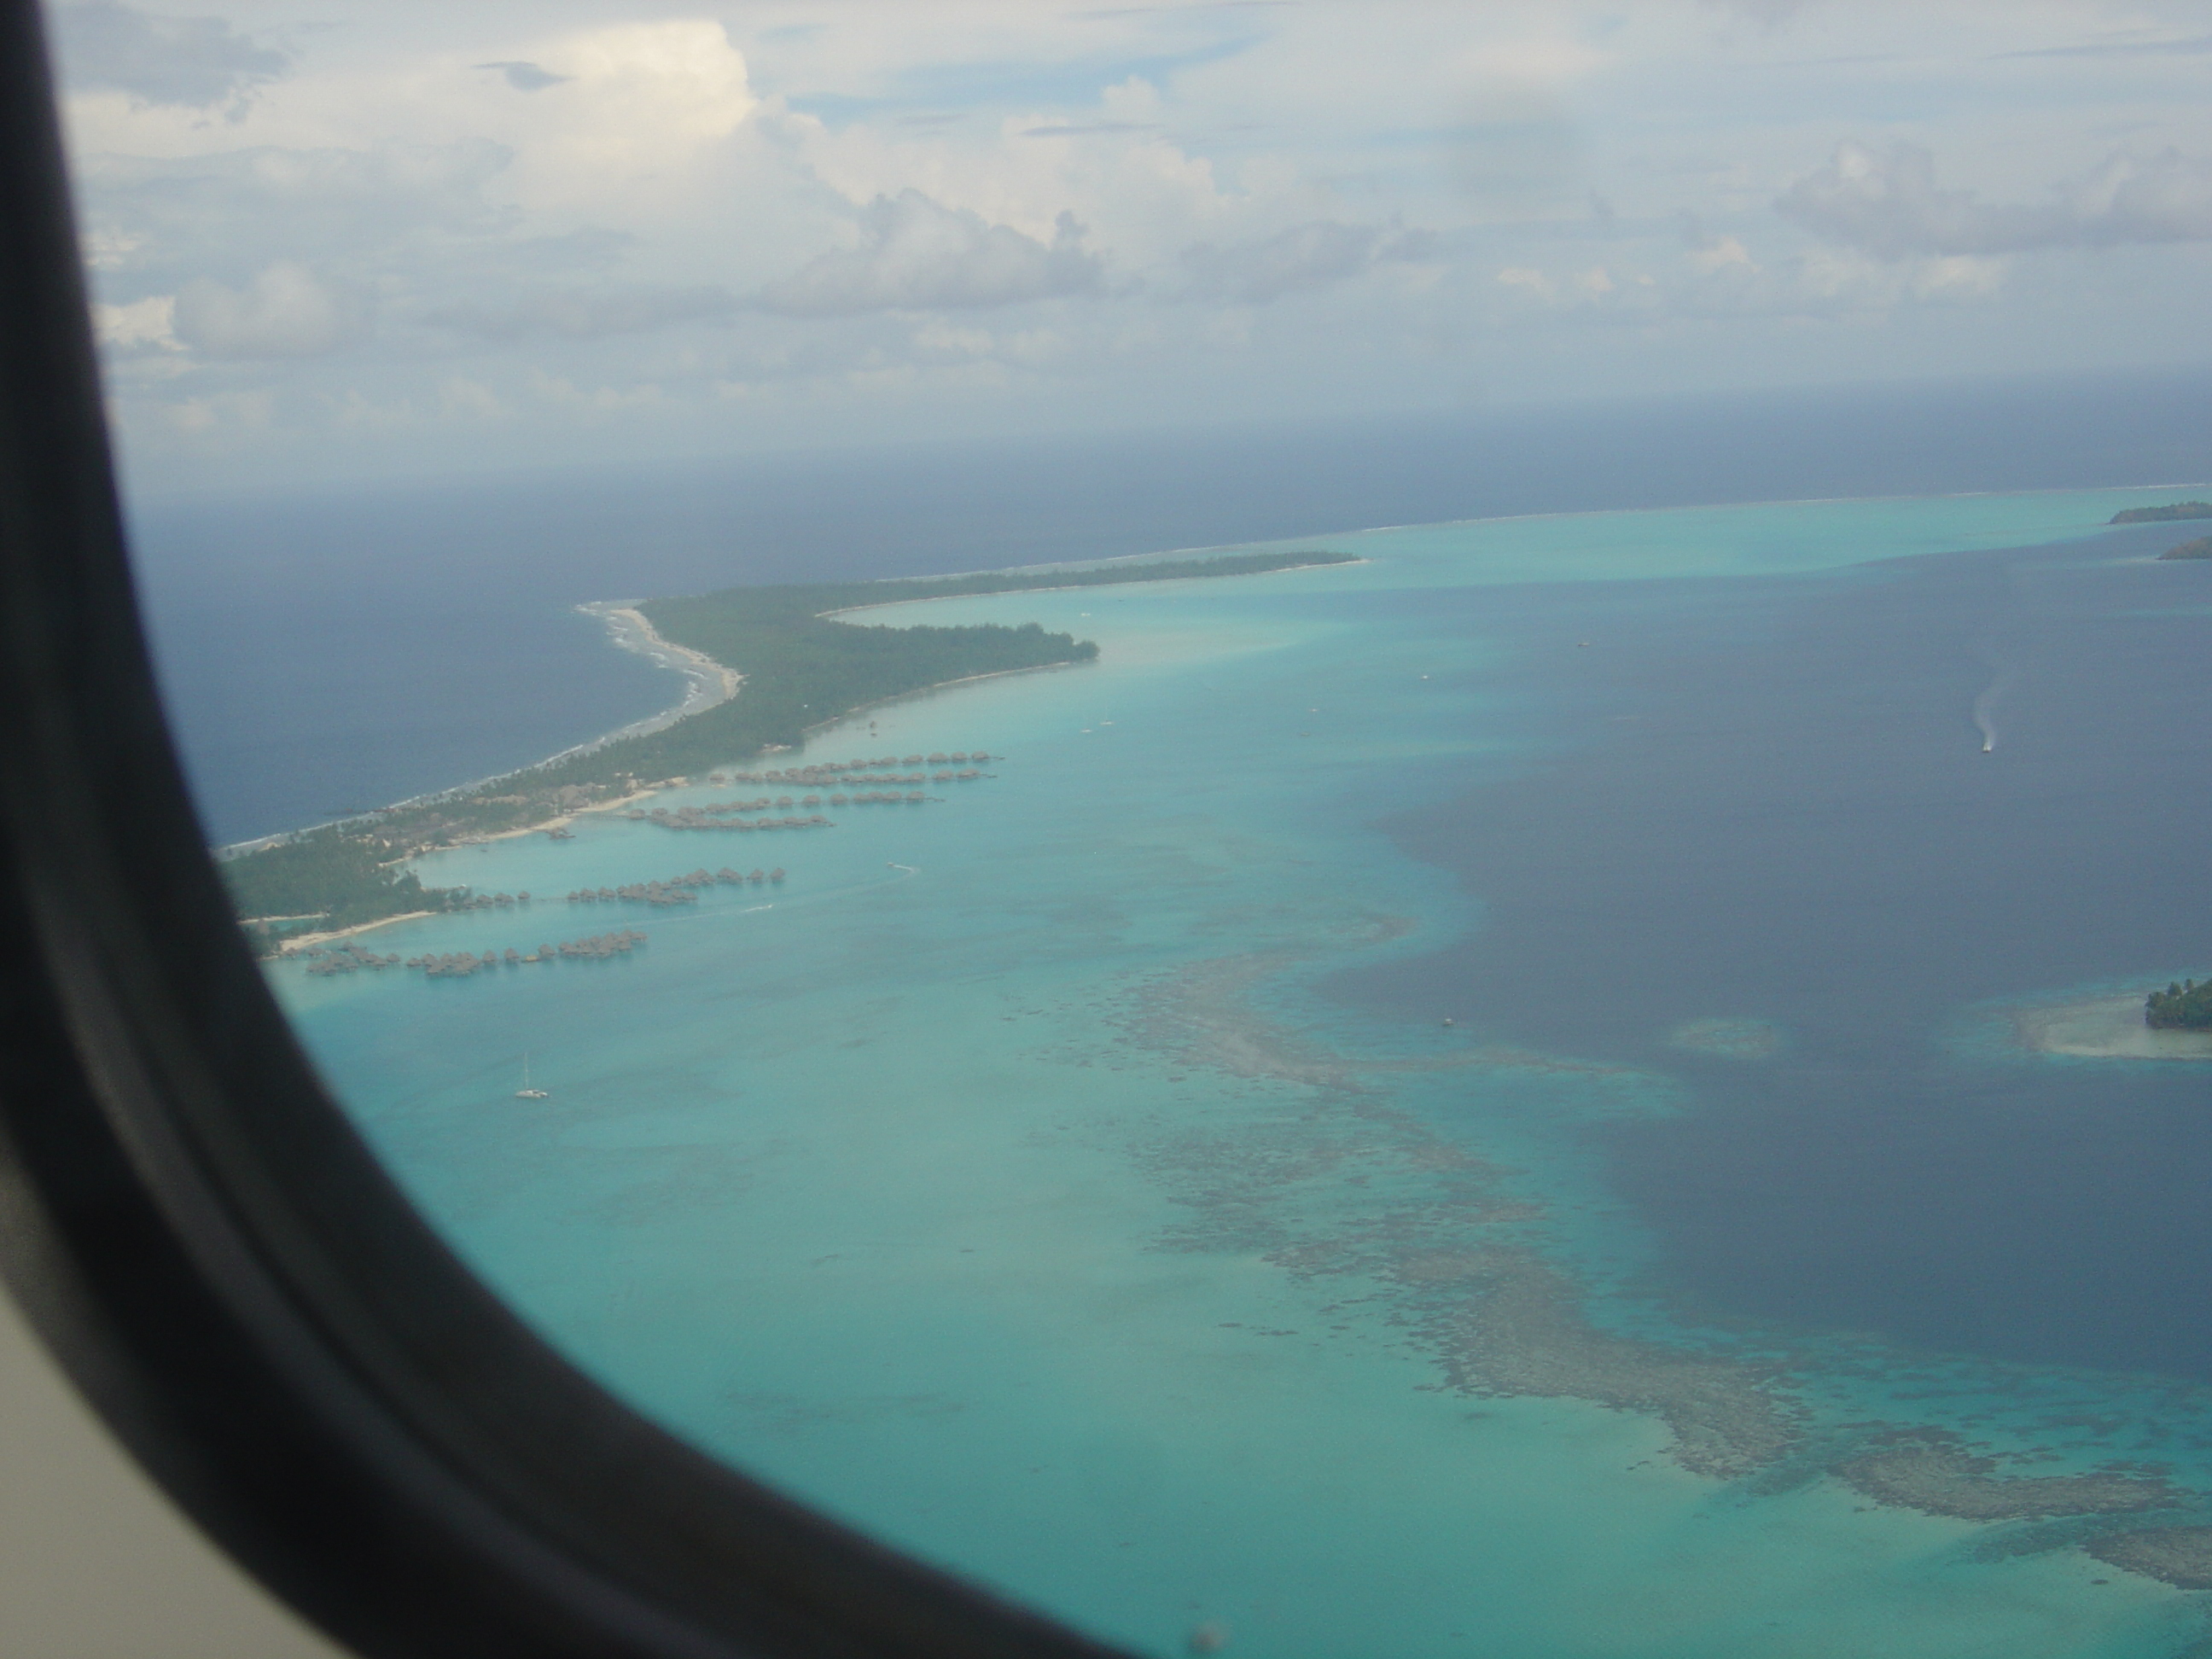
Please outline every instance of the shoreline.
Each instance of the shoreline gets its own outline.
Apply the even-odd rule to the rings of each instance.
[[[861,714],[869,708],[886,707],[897,702],[929,696],[951,687],[1010,676],[1059,671],[1084,665],[1075,659],[991,672],[937,683],[866,702],[824,720],[802,728],[802,733],[822,731]]]
[[[665,711],[515,768],[386,804],[368,812],[345,816],[210,848],[217,861],[266,848],[319,830],[368,821],[382,813],[454,798],[594,750],[623,738],[649,733],[733,697],[744,678],[706,654],[673,645],[660,636],[636,606],[644,600],[585,602],[573,608],[603,622],[618,648],[633,650],[691,682],[684,699]],[[2180,482],[1996,490],[1941,491],[1914,495],[1846,495],[1650,507],[1626,507],[1475,515],[1413,524],[1369,526],[1323,532],[1310,539],[1329,540],[1411,529],[1553,519],[1599,518],[1639,513],[1670,513],[1842,503],[1974,499],[1978,497],[2212,489],[2212,482]],[[1103,558],[941,574],[940,580],[1054,569],[1095,569],[1266,547],[1267,542],[1198,544]],[[952,598],[995,597],[981,594],[935,596],[849,607],[818,613],[830,618]],[[1284,566],[1266,574],[1374,561],[1357,555],[1326,565]],[[1094,584],[1076,584],[1018,592],[1049,592],[1074,591]]]
[[[605,623],[616,647],[646,657],[657,666],[684,675],[688,683],[685,696],[669,709],[562,750],[534,764],[544,765],[592,750],[621,738],[650,734],[694,714],[732,700],[743,684],[744,676],[701,652],[672,643],[660,635],[638,606],[646,601],[592,601],[574,607],[579,612],[593,617]]]
[[[452,847],[487,845],[497,842],[547,833],[566,828],[580,817],[617,810],[653,797],[662,785],[656,783],[619,798],[574,809],[538,823],[457,839],[445,845]]]
[[[290,936],[282,940],[274,954],[279,959],[302,953],[305,950],[334,940],[352,937],[398,922],[432,917],[445,913],[426,910],[419,910],[383,917],[338,929],[313,932]]]
[[[996,599],[1036,593],[1085,591],[1089,589],[1146,585],[1132,583],[1071,583],[1055,586],[1015,589],[993,593],[946,594],[849,606],[818,613],[819,619],[833,619],[875,611],[963,599]],[[1313,563],[1275,567],[1268,570],[1244,573],[1247,579],[1312,569],[1342,568],[1374,562],[1373,559],[1356,555]],[[1086,569],[1148,559],[1165,562],[1174,555],[1146,554],[1127,556],[1119,560],[1099,561],[1082,568]],[[1219,580],[1218,577],[1192,576],[1167,579],[1155,586],[1172,586],[1176,581]],[[995,572],[957,573],[942,580],[957,580],[965,574],[990,574]],[[1018,574],[1024,569],[1048,569],[1053,567],[1011,567],[1009,574]],[[915,579],[898,578],[899,581]]]
[[[2212,1061],[2212,1031],[2150,1027],[2143,1019],[2143,995],[2132,993],[2018,1010],[2009,1016],[2013,1032],[2021,1047],[2036,1054],[2069,1058],[2168,1061]]]

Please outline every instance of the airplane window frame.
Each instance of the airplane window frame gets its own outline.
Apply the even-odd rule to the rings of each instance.
[[[483,1286],[418,1216],[322,1088],[234,925],[175,757],[135,607],[38,0],[0,3],[0,1272],[80,1389],[183,1509],[257,1577],[337,1640],[370,1658],[516,1655],[701,1659],[741,1654],[1068,1659],[1113,1650],[872,1541],[748,1479],[642,1419],[561,1358]]]

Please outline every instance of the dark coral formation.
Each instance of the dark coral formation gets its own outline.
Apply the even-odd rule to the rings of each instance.
[[[1187,1132],[1137,1143],[1132,1152],[1186,1206],[1191,1218],[1162,1241],[1170,1249],[1254,1252],[1301,1279],[1355,1278],[1440,1370],[1447,1386],[1475,1396],[1536,1395],[1579,1399],[1658,1418],[1674,1432],[1673,1456],[1685,1468],[1722,1480],[1742,1476],[1782,1455],[1794,1442],[1796,1413],[1770,1393],[1764,1372],[1736,1360],[1599,1329],[1583,1314],[1584,1291],[1547,1258],[1530,1228],[1545,1218],[1542,1206],[1511,1192],[1511,1175],[1448,1143],[1409,1115],[1387,1105],[1359,1079],[1369,1072],[1407,1070],[1404,1060],[1364,1066],[1274,1022],[1249,1001],[1254,985],[1297,963],[1305,953],[1285,950],[1199,963],[1139,988],[1120,1025],[1130,1041],[1172,1055],[1176,1065],[1291,1088],[1281,1109],[1201,1133]],[[1499,1054],[1437,1061],[1516,1066],[1525,1057]]]
[[[1974,1453],[1957,1436],[1936,1430],[1904,1429],[1889,1431],[1875,1449],[1836,1465],[1832,1473],[1877,1502],[1961,1519],[1996,1522],[2082,1515],[2136,1512],[2186,1505],[2191,1497],[2154,1473],[2116,1465],[2079,1474],[2024,1476],[2000,1474],[1997,1460]]]
[[[2212,1589],[2212,1526],[2176,1526],[2106,1534],[2087,1540],[2082,1547],[2092,1556],[2115,1567],[2150,1577],[2181,1589],[2193,1590]]]
[[[1390,1103],[1385,1074],[1461,1068],[1601,1073],[1611,1068],[1492,1048],[1423,1058],[1361,1060],[1270,1017],[1253,1000],[1263,983],[1322,955],[1327,945],[1255,952],[1194,964],[1138,985],[1114,1023],[1126,1042],[1170,1057],[1177,1074],[1204,1070],[1230,1081],[1227,1098],[1251,1103],[1197,1129],[1157,1125],[1128,1149],[1185,1212],[1159,1249],[1253,1254],[1297,1279],[1344,1285],[1323,1316],[1362,1304],[1437,1366],[1443,1386],[1472,1396],[1546,1396],[1587,1401],[1664,1423],[1680,1467],[1753,1492],[1778,1480],[1784,1490],[1824,1469],[1876,1503],[1989,1525],[1980,1548],[2001,1556],[2081,1547],[2107,1565],[2185,1589],[2212,1589],[2212,1527],[2172,1524],[2097,1532],[2105,1517],[2163,1512],[2173,1522],[2201,1512],[2202,1499],[2150,1465],[2112,1463],[2080,1474],[2019,1475],[1951,1431],[1923,1426],[1858,1425],[1848,1455],[1818,1449],[1777,1362],[1608,1329],[1590,1316],[1590,1294],[1554,1256],[1545,1206],[1520,1190],[1516,1172],[1484,1160]],[[1401,930],[1390,923],[1347,932],[1330,945],[1376,944]]]
[[[1743,1363],[1597,1330],[1581,1313],[1582,1295],[1571,1279],[1532,1253],[1504,1250],[1471,1262],[1419,1328],[1454,1386],[1469,1394],[1535,1395],[1579,1399],[1656,1417],[1672,1431],[1674,1460],[1694,1473],[1727,1480],[1748,1474],[1786,1454],[1796,1436],[1796,1415],[1768,1392],[1759,1372]]]

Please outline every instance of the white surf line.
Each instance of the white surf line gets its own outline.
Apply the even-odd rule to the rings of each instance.
[[[595,601],[576,606],[578,611],[596,617],[607,626],[612,642],[618,647],[644,656],[657,665],[683,674],[688,683],[685,696],[672,708],[562,751],[550,758],[556,761],[590,751],[622,738],[653,733],[690,716],[732,699],[742,687],[743,676],[702,652],[677,645],[660,636],[635,601]]]

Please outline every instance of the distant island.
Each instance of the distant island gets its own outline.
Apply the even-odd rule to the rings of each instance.
[[[872,704],[966,678],[1095,660],[1097,644],[1036,625],[900,626],[842,621],[833,613],[937,599],[1246,575],[1360,562],[1352,555],[1308,550],[946,577],[743,587],[645,602],[635,607],[662,641],[702,654],[743,678],[738,694],[652,732],[616,738],[478,785],[263,842],[221,857],[220,867],[239,917],[273,943],[277,929],[304,923],[331,932],[404,915],[469,908],[483,902],[460,888],[425,888],[404,860],[438,848],[552,826],[577,811],[609,805],[663,782],[801,744],[806,732]]]
[[[2179,544],[2159,556],[2161,560],[2191,560],[2212,558],[2212,537],[2204,537]]]
[[[2197,500],[2158,507],[2125,509],[2115,514],[2108,522],[2114,526],[2212,519],[2212,504]]]
[[[2164,992],[2152,992],[2146,1000],[2144,1018],[2146,1025],[2159,1029],[2212,1030],[2212,980],[2201,984],[2191,980],[2175,984],[2171,982]]]

